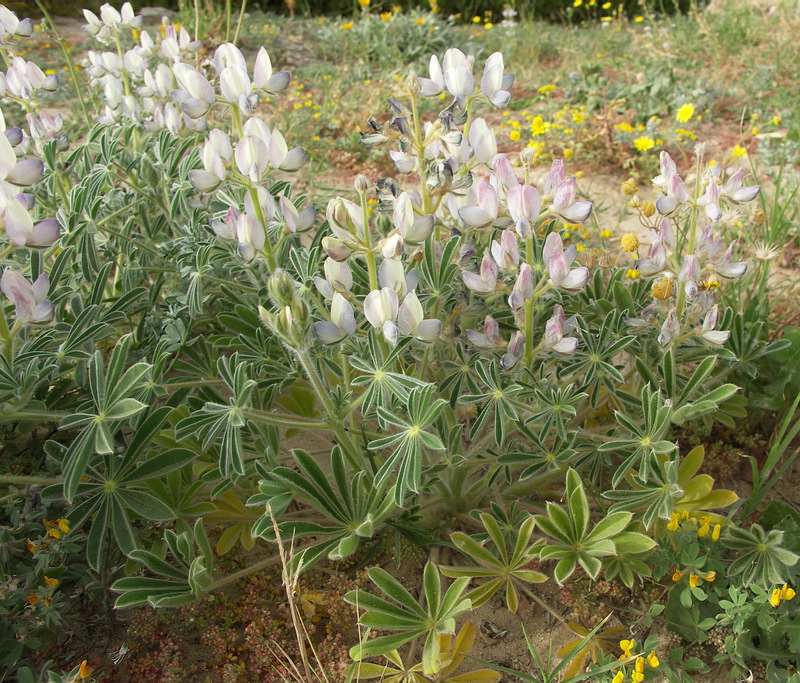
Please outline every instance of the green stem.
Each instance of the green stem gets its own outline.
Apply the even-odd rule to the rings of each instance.
[[[283,427],[290,428],[330,430],[335,429],[328,424],[329,423],[312,421],[292,416],[249,408],[241,410],[242,414],[252,421]]]
[[[370,291],[378,289],[378,281],[375,255],[372,248],[370,228],[368,211],[366,195],[366,191],[359,191],[359,195],[362,212],[362,220],[364,228],[364,239],[365,253],[368,269]]]
[[[36,4],[41,12],[61,49],[74,84],[80,105],[82,110],[88,127],[91,128],[92,124],[92,120],[87,108],[79,82],[74,63],[66,47],[66,41],[60,34],[49,12],[41,0],[36,0]]]
[[[226,22],[225,43],[229,42],[230,38],[231,23],[232,13],[232,0],[226,0]]]
[[[52,478],[33,476],[11,475],[0,475],[0,484],[33,485],[52,485],[61,483],[63,479],[57,478]]]
[[[236,29],[232,43],[233,42],[234,46],[237,43],[240,32],[242,26],[245,9],[247,4],[247,0],[242,0],[242,2],[238,20]]]

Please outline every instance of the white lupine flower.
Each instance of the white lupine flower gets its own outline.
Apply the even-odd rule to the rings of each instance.
[[[451,48],[446,51],[442,62],[444,83],[449,92],[456,98],[459,107],[463,109],[466,103],[466,98],[474,93],[474,79],[472,74],[470,61],[459,49]]]
[[[416,288],[418,284],[418,278],[416,269],[412,269],[406,274],[402,261],[399,259],[388,258],[383,260],[378,270],[378,280],[382,287],[391,289],[396,292],[401,296]]]
[[[660,333],[657,340],[662,347],[665,347],[671,343],[671,341],[679,335],[681,330],[680,322],[679,322],[674,308],[670,309],[666,318],[662,325]]]
[[[238,241],[238,245],[237,250],[242,259],[247,263],[251,262],[259,251],[263,250],[266,239],[264,228],[256,218],[246,213],[241,213],[236,220],[236,237]]]
[[[234,158],[240,173],[248,177],[254,183],[259,182],[267,170],[270,162],[269,153],[267,147],[261,139],[250,135],[246,135],[237,142],[234,154]]]
[[[398,331],[395,322],[398,312],[398,293],[393,289],[385,287],[379,290],[372,290],[365,298],[363,304],[365,316],[372,327],[376,329],[381,329],[386,339],[392,344],[396,343]]]
[[[415,292],[411,289],[398,309],[397,328],[400,334],[404,336],[413,336],[419,340],[429,342],[436,340],[441,336],[442,324],[439,319],[424,319],[424,312]]]
[[[348,292],[352,288],[353,282],[352,270],[346,261],[337,261],[332,258],[327,258],[323,265],[325,278],[317,276],[313,279],[319,292],[327,299],[331,299],[336,292]]]
[[[361,207],[353,202],[344,198],[339,197],[329,200],[326,210],[326,217],[329,227],[337,238],[351,250],[359,246],[358,241],[364,238],[364,227]]]
[[[495,52],[486,60],[483,74],[480,86],[483,93],[495,107],[501,108],[506,106],[510,99],[510,94],[508,91],[514,80],[514,74],[504,75],[504,66],[503,57],[500,52]]]
[[[441,65],[437,56],[434,55],[430,57],[429,68],[430,79],[421,77],[417,78],[421,88],[420,93],[423,96],[428,97],[437,95],[441,93],[445,86],[444,77]]]
[[[424,242],[432,233],[434,225],[434,215],[416,216],[410,196],[407,192],[403,192],[395,199],[393,210],[393,224],[405,242],[412,244]]]
[[[288,71],[281,71],[273,73],[271,61],[266,50],[262,46],[257,55],[254,70],[253,83],[256,89],[276,93],[286,89],[290,81],[290,75]]]
[[[330,344],[335,343],[354,333],[357,326],[352,306],[339,292],[333,293],[331,308],[331,321],[318,321],[313,324],[314,333],[319,341],[324,344]]]
[[[584,287],[588,281],[589,271],[585,266],[574,269],[570,269],[570,265],[576,259],[576,250],[573,244],[566,252],[563,248],[563,242],[559,234],[551,231],[546,240],[543,250],[543,260],[551,281],[556,287],[570,291],[578,291]]]
[[[19,20],[16,14],[3,5],[0,5],[0,41],[4,41],[12,36],[29,37],[33,34],[34,28],[33,21],[28,18]]]
[[[491,252],[494,259],[500,269],[512,271],[516,271],[519,264],[520,258],[517,242],[517,237],[514,231],[510,230],[503,230],[500,241],[493,240],[491,247]]]
[[[215,101],[216,97],[214,89],[205,76],[192,66],[184,63],[178,63],[173,66],[173,72],[181,89],[170,92],[172,96],[179,105],[184,113],[194,119],[201,118]]]
[[[733,203],[746,203],[755,199],[758,195],[760,191],[760,185],[743,186],[743,180],[745,173],[744,167],[739,167],[729,178],[724,187],[724,193]]]
[[[495,133],[486,123],[484,119],[478,118],[473,121],[469,130],[469,144],[473,151],[478,162],[488,165],[493,165],[497,152],[497,146]]]
[[[300,212],[286,196],[279,197],[279,204],[286,228],[291,233],[303,232],[313,227],[316,215],[316,210],[314,206],[310,205],[304,207]]]

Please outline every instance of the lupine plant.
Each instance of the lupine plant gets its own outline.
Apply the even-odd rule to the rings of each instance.
[[[771,347],[718,296],[726,282],[743,277],[748,265],[715,229],[724,206],[755,200],[760,187],[745,184],[746,170],[709,162],[699,144],[689,184],[666,151],[649,199],[636,203],[648,236],[620,235],[639,277],[632,280],[604,254],[595,265],[561,237],[567,226],[593,220],[594,207],[563,160],[541,175],[530,153],[501,154],[486,113],[508,104],[514,79],[497,52],[480,68],[458,48],[431,57],[427,76],[409,73],[399,94],[369,120],[363,143],[388,148],[397,177],[355,177],[352,192],[318,208],[292,189],[291,174],[302,168],[307,153],[270,124],[259,104],[288,87],[290,74],[276,70],[262,47],[251,64],[232,41],[219,45],[205,62],[186,29],[167,25],[163,35],[149,35],[128,4],[87,14],[87,30],[101,46],[87,56],[89,119],[68,126],[44,110],[49,91],[66,86],[14,52],[30,27],[3,7],[2,51],[9,68],[0,80],[4,116],[0,147],[3,309],[0,318],[0,421],[22,431],[32,422],[54,426],[30,436],[46,460],[42,500],[62,507],[73,530],[87,528],[86,561],[111,584],[118,605],[178,606],[262,566],[269,558],[229,577],[216,574],[206,527],[221,520],[234,525],[244,502],[259,516],[246,541],[296,538],[295,571],[325,559],[341,561],[398,533],[417,543],[450,538],[458,561],[440,572],[456,579],[447,589],[434,562],[424,568],[424,606],[384,570],[372,569],[369,577],[390,600],[359,590],[346,598],[364,612],[361,627],[390,632],[353,648],[354,659],[385,655],[399,667],[398,647],[417,638],[424,640],[421,673],[428,676],[449,668],[441,656],[458,618],[499,590],[513,611],[537,581],[566,582],[579,566],[591,578],[620,576],[628,586],[648,575],[656,534],[677,510],[693,515],[734,502],[694,480],[670,429],[693,419],[737,414],[731,373]],[[781,549],[780,534],[726,525],[722,542],[739,553],[731,569],[757,582],[784,582],[798,557]],[[701,488],[705,505],[690,496]]]

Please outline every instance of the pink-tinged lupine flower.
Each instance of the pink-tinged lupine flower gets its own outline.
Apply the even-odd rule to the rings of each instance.
[[[730,336],[730,331],[724,330],[715,330],[718,319],[718,306],[714,305],[707,313],[703,321],[700,335],[712,344],[719,345],[725,344]]]
[[[553,197],[558,187],[564,182],[565,174],[564,164],[562,159],[556,159],[552,162],[550,170],[543,184],[543,195],[551,200]]]
[[[671,157],[668,152],[662,150],[660,154],[660,174],[654,178],[652,180],[653,185],[664,192],[667,191],[669,176],[674,173],[677,173],[677,167],[674,161]]]
[[[518,276],[508,300],[510,308],[515,311],[521,309],[525,302],[533,296],[534,291],[533,272],[531,266],[527,263],[523,263],[520,269]]]
[[[55,315],[53,303],[46,298],[48,293],[50,284],[48,276],[44,273],[40,274],[34,283],[30,284],[27,279],[15,271],[9,269],[4,271],[0,280],[0,289],[11,302],[15,304],[15,312],[17,320],[21,325],[30,324],[46,324],[51,322]]]
[[[559,304],[554,309],[553,315],[546,323],[544,339],[546,346],[555,352],[562,355],[572,355],[577,348],[578,342],[577,338],[563,336],[574,329],[576,324],[576,319],[573,315],[568,321],[565,317],[563,309]]]
[[[336,237],[327,236],[322,239],[322,247],[326,254],[332,259],[336,261],[345,261],[353,254],[353,249],[344,242]]]
[[[16,14],[4,6],[0,4],[0,40],[4,41],[12,36],[29,37],[34,33],[34,25],[32,20],[28,18],[19,20]]]
[[[354,333],[356,329],[356,322],[352,306],[340,293],[336,292],[333,296],[331,307],[331,321],[318,321],[313,324],[314,333],[319,341],[324,344],[333,344]]]
[[[16,246],[44,249],[52,246],[61,234],[61,227],[59,221],[55,218],[46,219],[35,224],[27,231],[28,223],[27,219],[18,220],[15,216],[18,212],[16,203],[7,207],[3,215],[4,226],[10,242]]]
[[[731,243],[725,252],[720,263],[716,268],[716,272],[721,276],[727,279],[738,279],[744,275],[748,266],[746,262],[731,262],[733,248],[735,244]]]
[[[711,223],[717,223],[722,217],[722,212],[719,206],[720,192],[720,188],[716,181],[712,178],[706,186],[705,192],[698,200],[697,205],[704,207],[706,215]]]
[[[466,270],[462,271],[462,279],[467,288],[476,293],[482,295],[487,295],[494,292],[497,284],[498,268],[497,264],[487,251],[482,258],[479,275]]]
[[[675,312],[674,308],[669,311],[665,320],[662,325],[660,333],[658,337],[658,342],[663,348],[670,344],[672,340],[680,334],[681,327]]]
[[[492,183],[497,191],[499,196],[505,197],[510,189],[517,187],[520,184],[516,174],[506,155],[502,154],[496,156],[493,166],[494,175],[492,177]]]
[[[510,94],[508,91],[513,84],[514,80],[514,74],[504,74],[504,66],[503,57],[500,52],[495,52],[486,60],[480,86],[481,90],[494,106],[500,108],[505,107],[508,103],[510,99]]]
[[[668,216],[672,214],[684,203],[689,200],[689,194],[680,176],[675,172],[670,172],[666,181],[666,196],[660,197],[656,202],[656,208],[661,215]]]
[[[695,255],[691,254],[685,256],[678,276],[678,281],[683,283],[685,292],[688,297],[693,298],[697,295],[698,290],[697,281],[699,279],[701,271],[699,261]]]
[[[487,181],[482,179],[478,181],[476,188],[476,205],[465,206],[458,209],[458,215],[465,224],[472,227],[485,227],[491,224],[497,219],[499,210],[499,203],[496,191]]]
[[[396,291],[388,287],[384,287],[379,290],[373,290],[367,295],[363,303],[365,316],[373,328],[382,330],[385,338],[392,344],[396,343],[398,331],[395,321],[398,313],[398,296]]]
[[[743,181],[745,173],[744,167],[739,167],[729,178],[724,187],[724,193],[729,199],[735,203],[746,203],[755,199],[758,195],[760,191],[760,185],[743,186]]]
[[[494,163],[497,152],[497,145],[495,133],[486,123],[484,119],[478,118],[473,121],[470,127],[468,136],[469,144],[473,151],[476,159],[480,163],[491,165]]]
[[[274,93],[280,92],[288,87],[290,80],[290,75],[288,71],[281,71],[273,73],[271,61],[266,50],[262,47],[258,52],[254,67],[254,72],[253,83],[256,89]]]
[[[364,239],[364,225],[361,207],[353,202],[344,198],[338,197],[329,201],[326,210],[326,217],[329,227],[337,238],[351,249],[357,248],[358,244],[357,240]]]
[[[522,356],[524,350],[525,338],[521,331],[516,331],[512,337],[508,345],[506,353],[501,357],[500,364],[502,369],[506,371],[511,370],[517,363]]]
[[[588,201],[576,201],[577,193],[576,178],[572,176],[563,181],[557,188],[553,197],[552,208],[555,212],[569,222],[574,223],[581,223],[587,220],[591,214],[593,209],[592,203]]]
[[[394,202],[393,213],[392,217],[394,226],[404,241],[414,245],[423,242],[432,234],[434,224],[434,215],[416,216],[410,194],[402,192]]]
[[[586,285],[589,277],[588,268],[584,267],[569,269],[577,254],[574,244],[565,253],[562,240],[558,233],[552,231],[547,238],[543,250],[543,257],[546,269],[554,286],[569,291],[578,291]]]
[[[513,230],[504,230],[501,234],[500,241],[493,240],[491,247],[491,252],[494,259],[500,269],[512,271],[516,271],[519,264],[520,258],[517,243],[517,237]]]
[[[434,341],[440,337],[442,329],[442,322],[437,319],[424,319],[424,313],[415,291],[411,290],[404,299],[398,310],[397,327],[400,334],[404,336],[413,336],[419,340],[429,342]]]
[[[236,237],[238,241],[238,245],[237,250],[240,256],[246,263],[250,263],[260,251],[264,248],[266,237],[264,228],[258,220],[253,216],[246,213],[241,213],[236,220]]]
[[[500,331],[499,324],[491,315],[487,315],[485,319],[482,332],[469,329],[466,330],[467,339],[475,346],[479,349],[489,351],[506,347],[505,341],[500,336]]]
[[[336,292],[347,292],[352,288],[353,282],[352,270],[346,261],[340,262],[328,257],[324,263],[324,267],[325,279],[318,276],[314,277],[315,284],[319,292],[327,299],[333,298]]]

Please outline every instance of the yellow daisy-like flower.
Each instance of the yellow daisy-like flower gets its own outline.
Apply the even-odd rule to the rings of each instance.
[[[748,155],[747,150],[743,147],[739,145],[736,145],[731,152],[731,156],[735,158],[746,158]]]
[[[640,244],[638,236],[635,233],[629,232],[622,235],[620,244],[623,250],[629,253],[635,253],[638,251]]]
[[[612,234],[612,231],[608,229],[605,229],[601,230],[600,235],[602,238],[607,239],[611,238]]]
[[[358,4],[363,8],[365,9],[369,7],[370,5],[371,0],[358,0]]]
[[[636,23],[640,23],[644,22],[644,17],[642,16],[637,16],[634,18],[634,22]]]
[[[645,201],[642,205],[641,209],[644,216],[649,218],[655,213],[656,209],[655,204],[651,201]]]
[[[629,179],[621,183],[621,188],[626,195],[632,195],[637,193],[639,189],[635,183],[634,179]]]
[[[637,138],[633,141],[635,148],[639,151],[647,151],[651,149],[655,146],[655,141],[651,138],[646,136],[642,136]]]
[[[577,7],[575,8],[582,6],[583,2],[583,0],[573,0],[573,7]]]
[[[509,138],[513,141],[519,141],[521,136],[520,131],[516,130],[512,130],[509,134]]]
[[[481,17],[479,16],[473,16],[471,21],[476,24],[481,22]]]
[[[80,680],[84,680],[90,677],[93,667],[89,666],[87,660],[83,660],[80,665],[78,675]]]
[[[694,115],[695,109],[694,105],[690,103],[684,103],[678,110],[676,114],[676,120],[680,123],[685,123],[689,121]]]

